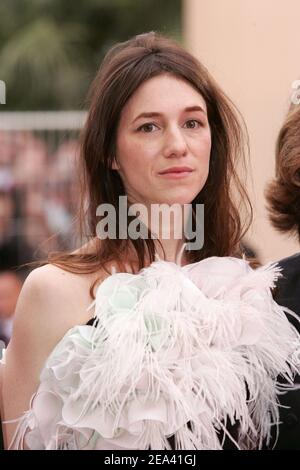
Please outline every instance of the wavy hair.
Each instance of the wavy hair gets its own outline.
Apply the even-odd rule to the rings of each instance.
[[[297,235],[300,242],[300,105],[292,105],[282,126],[279,133],[276,144],[276,176],[268,185],[266,189],[266,196],[270,220],[274,227],[282,232],[290,232]]]

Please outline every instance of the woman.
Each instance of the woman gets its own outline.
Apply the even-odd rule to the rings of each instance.
[[[51,449],[222,449],[226,435],[239,448],[260,447],[270,433],[271,423],[278,418],[276,376],[282,373],[291,384],[299,343],[299,337],[286,320],[283,309],[272,300],[270,290],[278,275],[276,267],[261,268],[255,271],[242,259],[239,244],[243,234],[240,211],[232,197],[233,189],[239,201],[249,201],[234,169],[244,150],[242,128],[231,103],[199,62],[175,42],[154,33],[146,33],[116,46],[107,54],[91,89],[89,113],[82,138],[83,183],[86,191],[81,195],[83,222],[87,222],[89,242],[74,253],[49,257],[49,263],[33,271],[27,280],[19,298],[13,335],[4,360],[3,394],[6,446],[12,448]],[[154,222],[151,210],[159,205],[165,212],[170,206],[177,208],[165,224]],[[204,228],[199,204],[205,205],[205,238],[203,248],[197,237]],[[131,213],[124,225],[124,208]],[[138,204],[139,219],[132,218]],[[238,434],[230,432],[239,423]]]
[[[272,223],[275,228],[284,233],[290,233],[297,236],[300,241],[300,105],[292,104],[288,114],[281,128],[277,139],[276,150],[276,177],[269,185],[266,192],[266,197],[269,205],[270,217]],[[280,416],[281,425],[279,431],[279,438],[276,445],[276,449],[300,449],[300,397],[299,392],[293,391],[283,395],[280,400],[282,406]],[[283,276],[279,281],[275,293],[275,301],[300,315],[300,252],[294,255],[279,261]],[[299,322],[295,317],[289,316],[290,321],[299,329]],[[297,375],[296,382],[300,385],[300,377]]]

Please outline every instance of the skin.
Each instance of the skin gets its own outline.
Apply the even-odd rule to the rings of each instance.
[[[166,204],[171,205],[176,203],[181,205],[191,203],[195,197],[202,189],[208,177],[211,146],[211,135],[204,98],[187,82],[169,74],[164,74],[152,78],[142,84],[128,101],[122,111],[117,134],[116,157],[112,168],[118,171],[123,182],[129,201],[145,204],[150,214],[150,204]],[[176,179],[162,177],[161,171],[174,166],[188,166],[193,170],[187,177]],[[159,237],[169,260],[174,260],[183,242],[171,236],[167,241]],[[149,117],[138,117],[144,113],[154,113],[160,115]],[[199,110],[187,110],[185,109],[199,106]]]

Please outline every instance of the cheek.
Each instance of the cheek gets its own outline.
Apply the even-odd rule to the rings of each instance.
[[[134,139],[128,140],[123,139],[123,141],[120,141],[117,148],[117,152],[118,160],[120,164],[122,172],[126,175],[130,176],[132,172],[136,173],[140,172],[145,175],[145,167],[150,164],[153,158],[153,150],[150,149],[143,145],[139,142],[135,142]]]
[[[204,166],[209,165],[210,156],[211,150],[211,138],[210,134],[207,135],[202,137],[201,141],[195,141],[194,144],[194,153],[197,157],[197,160],[201,166],[201,162]]]
[[[203,146],[206,151],[207,154],[210,155],[211,147],[211,134],[209,130],[203,139]]]

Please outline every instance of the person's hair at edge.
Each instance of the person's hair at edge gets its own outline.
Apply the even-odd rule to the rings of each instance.
[[[126,194],[118,171],[110,169],[115,154],[116,134],[121,111],[128,100],[142,83],[153,77],[164,74],[169,74],[186,81],[200,93],[206,102],[208,117],[212,139],[209,175],[203,188],[191,203],[194,208],[196,204],[205,204],[205,237],[203,249],[186,252],[189,263],[196,262],[211,256],[242,256],[241,240],[250,225],[252,218],[252,209],[250,201],[242,183],[237,174],[237,166],[244,168],[248,140],[244,123],[235,106],[219,87],[202,64],[174,40],[155,32],[148,32],[116,45],[108,51],[92,84],[88,95],[89,107],[88,116],[81,137],[81,194],[79,216],[79,225],[81,237],[91,239],[96,236],[96,226],[100,219],[96,215],[97,206],[103,203],[113,204],[116,209],[116,218],[118,222],[118,197]],[[122,267],[129,249],[133,247],[139,270],[155,260],[155,247],[153,239],[124,240],[107,238],[103,240],[97,239],[95,245],[95,253],[53,252],[48,257],[47,262],[74,273],[91,273],[107,266],[109,262],[113,261]],[[97,279],[90,288],[91,297],[95,297],[93,292]],[[240,213],[247,214],[242,222]]]
[[[272,223],[275,228],[282,232],[290,232],[297,235],[300,242],[300,106],[292,104],[290,108],[287,116],[281,128],[277,139],[275,157],[276,155],[276,173],[275,177],[268,185],[266,189],[266,197],[268,204],[269,216]]]

